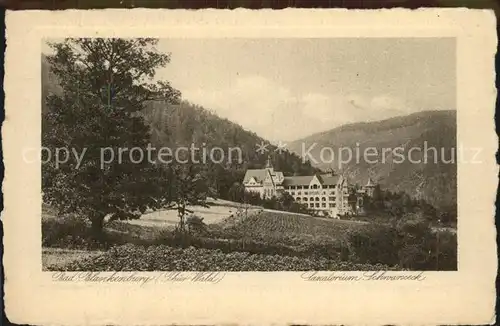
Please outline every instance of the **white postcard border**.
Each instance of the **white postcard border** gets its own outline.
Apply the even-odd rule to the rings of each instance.
[[[494,226],[495,202],[498,170],[494,155],[498,145],[493,118],[496,92],[494,86],[494,56],[496,49],[495,20],[492,12],[466,9],[387,10],[379,11],[316,10],[251,11],[247,10],[226,11],[206,10],[201,11],[136,9],[132,10],[47,11],[8,12],[5,86],[6,100],[6,118],[3,126],[5,177],[3,186],[5,209],[3,213],[5,254],[4,259],[6,279],[6,310],[10,320],[17,323],[46,324],[196,324],[244,323],[249,324],[287,323],[326,324],[424,324],[487,323],[494,319],[496,263],[496,231]],[[458,164],[459,241],[459,272],[425,272],[425,280],[417,282],[383,281],[355,282],[308,282],[301,279],[301,273],[287,272],[261,273],[227,273],[219,283],[170,282],[159,284],[53,282],[53,273],[41,272],[40,186],[41,168],[22,162],[22,147],[40,146],[41,118],[40,56],[42,39],[68,36],[175,37],[198,38],[223,37],[457,37],[457,139],[468,147],[483,147],[482,165]],[[148,276],[159,273],[140,273]]]

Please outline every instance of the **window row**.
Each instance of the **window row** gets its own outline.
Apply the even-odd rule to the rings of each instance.
[[[321,205],[320,207],[320,203],[309,203],[309,208],[325,208],[327,207],[326,203],[321,203]],[[333,204],[329,204],[329,208],[334,208],[336,206],[334,202]]]
[[[275,195],[275,192],[271,189],[264,189],[264,195],[267,197],[271,197]]]
[[[334,185],[322,185],[324,186],[319,185],[305,186],[307,185],[303,186],[285,186],[284,188],[288,190],[293,190],[298,189],[296,190],[309,189],[334,189],[338,186]]]
[[[300,191],[286,191],[292,195],[302,195],[302,192]],[[330,191],[329,194],[334,195],[336,194],[335,191]],[[306,190],[305,192],[304,190],[303,195],[307,195],[309,194]],[[325,191],[323,191],[322,194],[325,195],[328,193]]]
[[[306,197],[296,197],[293,199],[300,201],[327,201],[327,199],[327,197],[321,197],[321,199],[318,197],[312,197],[309,199]],[[334,196],[330,196],[328,199],[330,201],[335,201],[336,198]]]

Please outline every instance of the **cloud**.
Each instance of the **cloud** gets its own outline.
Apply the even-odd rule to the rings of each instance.
[[[386,95],[371,97],[363,96],[359,94],[327,94],[312,92],[301,94],[293,92],[289,89],[269,79],[259,76],[238,77],[231,85],[212,89],[183,89],[184,98],[192,102],[214,111],[220,116],[235,122],[267,139],[276,141],[281,140],[285,141],[298,139],[314,133],[331,129],[347,123],[385,119],[388,114],[393,115],[397,108],[404,108],[404,103],[399,99]]]

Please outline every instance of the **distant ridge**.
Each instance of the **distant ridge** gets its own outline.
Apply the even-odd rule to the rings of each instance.
[[[394,191],[404,191],[413,196],[428,200],[438,207],[456,205],[456,181],[457,175],[456,164],[442,162],[441,147],[444,154],[444,159],[449,160],[453,147],[456,152],[456,110],[444,110],[442,111],[423,111],[403,116],[399,116],[379,121],[355,123],[341,126],[328,131],[317,133],[289,144],[289,149],[301,156],[303,146],[307,149],[316,144],[310,153],[319,163],[311,160],[311,164],[324,170],[330,168],[339,169],[338,157],[334,157],[332,164],[329,157],[325,162],[320,162],[320,150],[325,147],[332,148],[335,154],[341,146],[353,149],[359,148],[361,159],[359,163],[352,161],[342,166],[343,172],[347,174],[352,182],[363,184],[371,177],[385,188]],[[407,160],[401,163],[394,163],[390,153],[384,164],[381,160],[373,164],[364,160],[361,155],[367,147],[375,147],[380,153],[383,148],[393,148],[404,146],[406,158],[408,149],[415,147],[423,149],[425,141],[428,148],[434,147],[438,150],[437,157],[432,151],[427,154],[428,164],[415,164]],[[424,158],[416,149],[411,155],[414,162]]]

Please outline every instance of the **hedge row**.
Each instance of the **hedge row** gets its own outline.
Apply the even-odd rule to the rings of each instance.
[[[129,244],[111,248],[105,253],[99,256],[72,262],[61,268],[49,268],[49,270],[80,271],[309,271],[314,270],[337,271],[398,270],[400,268],[381,265],[356,264],[320,258],[309,258],[272,255],[253,254],[242,252],[225,253],[220,250],[198,249],[192,247],[186,248],[175,248],[163,245],[145,247]]]
[[[339,259],[343,248],[335,241],[302,240],[290,239],[279,239],[260,237],[236,237],[228,231],[218,232],[202,235],[193,235],[185,234],[181,237],[171,230],[150,231],[148,227],[133,225],[117,221],[110,223],[104,231],[104,238],[99,242],[92,240],[88,223],[84,219],[72,218],[60,218],[42,221],[42,242],[44,247],[85,250],[93,250],[97,249],[106,250],[114,246],[129,243],[146,246],[155,245],[166,245],[178,248],[189,247],[208,249],[218,249],[225,253],[236,252],[248,252],[254,254],[259,254],[306,257],[313,256],[319,256],[331,259]]]

